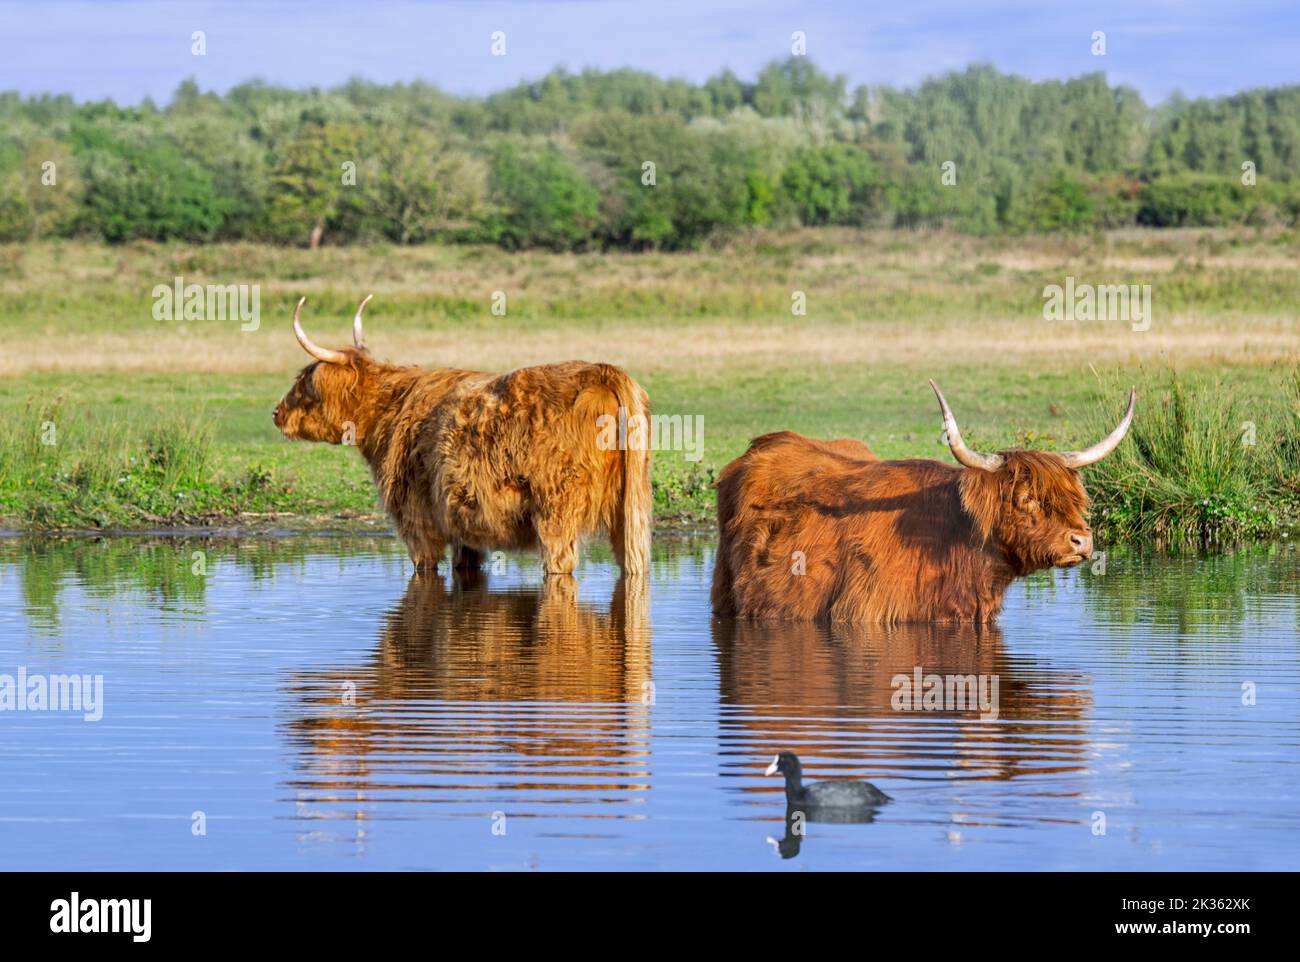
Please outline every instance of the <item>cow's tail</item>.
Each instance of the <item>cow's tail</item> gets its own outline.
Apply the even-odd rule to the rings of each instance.
[[[652,524],[653,498],[651,486],[650,417],[650,403],[647,393],[621,369],[610,370],[610,385],[626,418],[626,443],[621,451],[622,463],[622,483],[621,500],[616,509],[611,535],[621,543],[616,545],[624,572],[630,575],[639,575],[648,572]]]

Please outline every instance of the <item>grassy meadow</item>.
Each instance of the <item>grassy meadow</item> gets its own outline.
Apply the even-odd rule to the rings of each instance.
[[[692,462],[679,451],[658,451],[653,476],[661,525],[709,527],[713,476],[757,434],[786,427],[819,437],[860,437],[884,457],[948,457],[928,377],[941,384],[971,444],[1072,448],[1095,442],[1118,418],[1129,383],[1139,385],[1139,409],[1132,440],[1087,475],[1099,530],[1113,539],[1192,545],[1286,535],[1295,528],[1300,493],[1300,280],[1296,272],[1300,236],[1276,229],[1174,230],[984,238],[941,232],[820,229],[745,233],[689,253],[510,253],[488,245],[328,247],[313,251],[244,243],[203,245],[53,241],[0,247],[0,528],[41,530],[229,526],[383,528],[367,471],[354,449],[286,442],[271,423],[271,410],[306,359],[289,330],[292,304],[305,294],[304,326],[324,346],[348,343],[351,313],[364,294],[375,293],[365,324],[373,352],[400,363],[499,370],[578,357],[624,365],[649,390],[656,413],[704,417],[703,458]],[[1077,284],[1151,285],[1151,328],[1135,332],[1128,320],[1044,320],[1043,289],[1071,275]],[[260,327],[244,332],[235,320],[156,320],[152,290],[181,276],[185,283],[260,285]],[[505,293],[506,315],[492,314],[494,292]]]

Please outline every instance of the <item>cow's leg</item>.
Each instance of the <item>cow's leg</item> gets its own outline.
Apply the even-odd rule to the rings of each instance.
[[[711,589],[711,607],[714,614],[723,617],[733,617],[736,613],[733,589],[733,578],[729,562],[729,539],[725,538],[719,542],[715,553],[713,579]]]
[[[626,572],[628,568],[627,559],[627,551],[625,526],[620,512],[613,522],[609,526],[609,535],[610,543],[615,560],[621,572]]]
[[[446,546],[446,542],[437,535],[426,532],[422,532],[414,534],[407,534],[404,539],[408,549],[408,553],[418,573],[436,573],[438,563],[443,560]]]
[[[576,567],[578,559],[578,536],[576,524],[563,514],[558,512],[539,517],[535,523],[545,573],[549,575],[571,575]]]
[[[452,574],[454,587],[459,591],[471,591],[479,589],[485,584],[485,576],[480,568],[453,568]]]
[[[482,553],[462,543],[456,542],[454,548],[454,554],[453,567],[458,570],[476,570],[481,567],[483,559]]]

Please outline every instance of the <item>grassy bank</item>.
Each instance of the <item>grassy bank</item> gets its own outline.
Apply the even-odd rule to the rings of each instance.
[[[710,524],[713,474],[757,434],[779,428],[864,439],[883,456],[946,456],[928,377],[941,382],[971,442],[985,446],[1080,447],[1110,428],[1128,383],[1139,383],[1140,405],[1133,441],[1089,474],[1098,525],[1108,538],[1190,544],[1281,535],[1296,523],[1298,426],[1294,372],[1300,353],[1294,234],[1200,231],[985,240],[944,234],[812,231],[789,235],[755,234],[695,254],[506,254],[492,248],[368,248],[309,252],[248,245],[108,247],[69,243],[0,249],[0,525],[36,529],[229,523],[382,527],[365,467],[353,450],[285,442],[271,425],[270,410],[305,359],[287,329],[291,301],[306,293],[308,330],[322,343],[344,342],[355,301],[374,291],[367,327],[373,350],[401,362],[493,369],[579,357],[622,363],[647,387],[658,413],[703,416],[705,443],[700,461],[674,450],[657,453],[654,480],[659,518],[679,527]],[[1150,329],[1139,333],[1126,321],[1045,321],[1042,290],[1070,275],[1081,284],[1151,284],[1154,309]],[[261,324],[248,332],[235,320],[156,320],[150,292],[178,276],[187,283],[260,285]],[[491,313],[494,291],[506,294],[506,316]],[[805,295],[807,314],[791,314],[796,291]]]
[[[1129,440],[1109,458],[1087,470],[1088,487],[1094,501],[1094,524],[1114,541],[1153,541],[1162,545],[1211,548],[1292,533],[1300,517],[1300,370],[1294,369],[1278,381],[1272,403],[1245,403],[1237,396],[1235,383],[1219,381],[1191,386],[1171,374],[1148,386],[1143,418],[1136,419]],[[1098,432],[1109,422],[1103,412],[1096,419]]]

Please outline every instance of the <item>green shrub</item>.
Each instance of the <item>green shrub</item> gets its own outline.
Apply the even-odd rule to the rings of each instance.
[[[365,220],[363,233],[376,233],[401,245],[471,237],[488,211],[488,169],[482,158],[448,143],[446,139],[420,129],[405,131],[386,127],[369,136],[365,153],[370,162],[365,165]]]
[[[219,193],[208,172],[164,136],[147,125],[92,123],[74,125],[74,150],[84,174],[85,186],[81,225],[110,243],[135,239],[203,241],[212,239],[221,227],[230,202]]]
[[[600,166],[604,188],[605,239],[612,244],[637,248],[689,249],[720,228],[739,227],[769,216],[777,195],[755,149],[723,128],[684,124],[679,118],[664,116],[641,117],[628,114],[612,114],[591,120],[579,133],[580,141]]]
[[[1073,230],[1090,228],[1095,225],[1098,215],[1096,200],[1083,180],[1061,170],[1036,182],[1030,190],[1017,199],[1016,205],[1003,219],[1017,230],[1042,231]]]
[[[269,198],[260,234],[267,239],[289,244],[306,245],[324,240],[352,240],[360,234],[359,223],[365,212],[364,197],[360,183],[345,183],[346,170],[344,164],[356,165],[361,155],[359,130],[351,125],[307,123],[279,151],[269,176]]]
[[[497,149],[490,168],[491,191],[497,208],[486,220],[487,237],[507,248],[542,247],[558,250],[583,248],[592,241],[599,223],[599,196],[596,190],[562,154],[553,149],[528,150],[508,140]]]
[[[1216,226],[1245,222],[1259,197],[1236,178],[1193,173],[1181,173],[1160,178],[1142,185],[1138,193],[1136,219],[1139,224],[1156,227]]]
[[[818,148],[799,152],[787,167],[782,179],[782,186],[794,204],[804,225],[861,225],[871,222],[881,211],[884,192],[871,155],[853,144],[833,143]]]

